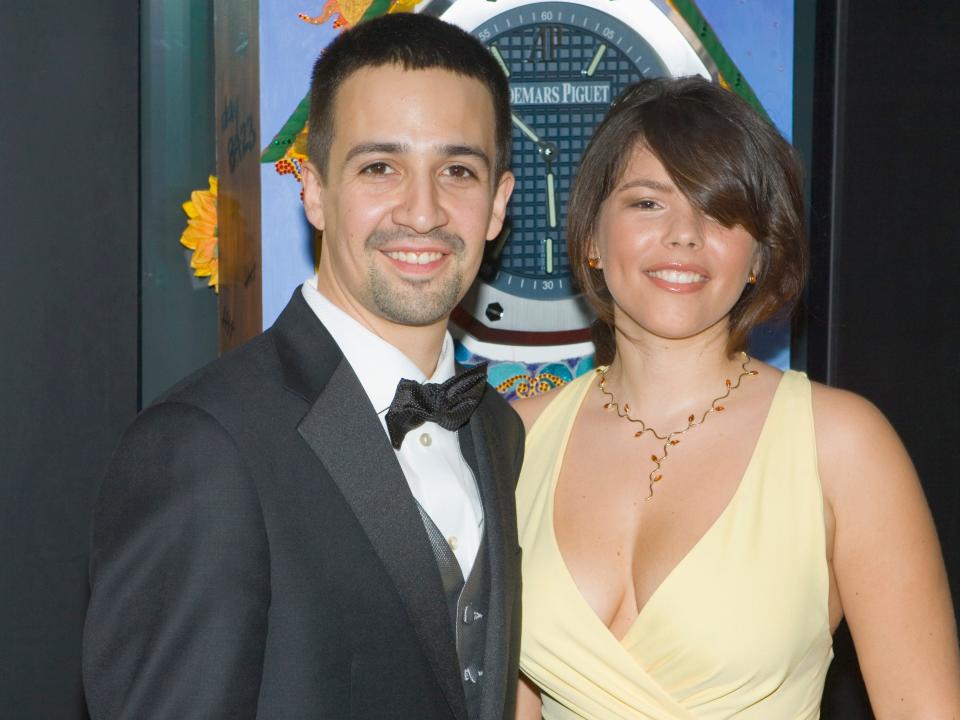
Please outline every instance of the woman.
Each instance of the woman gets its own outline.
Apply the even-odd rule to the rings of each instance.
[[[850,393],[810,383],[802,373],[782,372],[744,354],[749,329],[788,307],[801,292],[806,263],[801,176],[792,148],[739,98],[701,79],[643,81],[621,95],[586,150],[570,202],[569,256],[584,293],[597,311],[598,372],[579,378],[559,392],[516,404],[528,430],[526,458],[517,493],[524,575],[522,673],[517,719],[619,718],[780,720],[818,718],[824,677],[832,655],[831,635],[843,616],[849,622],[874,711],[879,718],[960,718],[960,669],[952,606],[934,527],[914,470],[894,431],[873,405]]]

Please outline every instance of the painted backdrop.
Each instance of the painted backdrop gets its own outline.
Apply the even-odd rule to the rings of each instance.
[[[776,125],[789,140],[792,135],[793,102],[794,0],[698,0],[700,10]],[[308,90],[311,66],[319,52],[339,32],[329,23],[317,26],[300,20],[297,14],[319,15],[323,0],[275,0],[260,3],[260,113],[263,143],[281,128]],[[261,166],[262,267],[263,327],[271,325],[294,291],[313,272],[312,231],[304,217],[297,182],[291,175],[279,176],[271,163]],[[790,366],[790,334],[787,326],[766,326],[755,333],[751,343],[752,353],[784,369]],[[574,374],[589,367],[589,362],[570,367]]]

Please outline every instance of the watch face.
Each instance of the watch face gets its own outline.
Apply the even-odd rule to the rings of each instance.
[[[566,248],[566,212],[571,186],[585,146],[617,95],[630,84],[644,78],[668,74],[663,61],[641,35],[617,18],[591,7],[556,1],[533,3],[502,12],[474,28],[473,34],[486,44],[510,80],[513,123],[513,168],[517,181],[503,234],[491,248],[492,257],[483,279],[494,288],[514,297],[549,300],[574,296]]]
[[[573,374],[583,369],[580,359],[592,352],[589,327],[594,316],[573,285],[566,247],[566,216],[571,187],[585,147],[613,101],[629,85],[645,78],[709,73],[673,22],[650,0],[454,0],[433,0],[426,9],[471,32],[487,47],[508,78],[511,90],[513,170],[517,180],[501,235],[488,245],[480,276],[451,318],[461,362],[470,363],[482,358],[491,360],[492,373],[500,361],[511,371],[518,361],[532,368],[562,360]]]

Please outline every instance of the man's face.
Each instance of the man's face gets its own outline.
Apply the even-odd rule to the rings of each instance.
[[[392,65],[359,69],[345,80],[335,96],[333,137],[325,179],[309,164],[304,174],[304,203],[309,220],[324,233],[318,275],[320,287],[338,306],[375,329],[386,323],[421,326],[443,323],[466,292],[478,271],[485,242],[499,234],[514,177],[492,178],[495,155],[495,124],[490,93],[480,81],[437,69],[407,71]]]

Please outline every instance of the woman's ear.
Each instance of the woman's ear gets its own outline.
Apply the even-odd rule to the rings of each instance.
[[[602,259],[598,248],[593,240],[590,240],[587,245],[588,249],[587,258],[587,263],[590,268],[599,270],[603,268]]]

